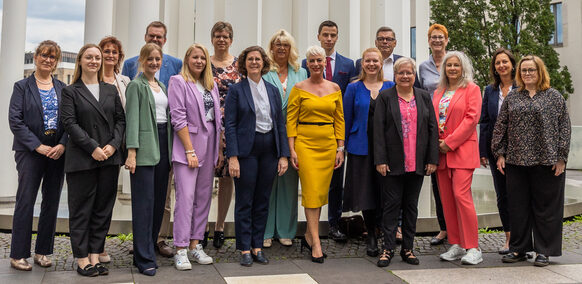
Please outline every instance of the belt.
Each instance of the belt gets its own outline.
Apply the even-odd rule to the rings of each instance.
[[[44,133],[45,136],[51,136],[55,134],[56,134],[56,130],[54,129],[48,129],[50,130],[45,130]]]
[[[311,125],[319,125],[317,126],[330,125],[334,123],[332,122],[303,122],[299,121],[298,124]]]

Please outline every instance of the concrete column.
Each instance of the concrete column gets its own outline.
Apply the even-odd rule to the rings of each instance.
[[[221,9],[216,8],[217,4],[212,1],[194,1],[195,5],[195,12],[194,35],[194,42],[202,44],[208,47],[210,54],[214,54],[213,48],[211,42],[211,37],[210,32],[215,22],[220,20],[224,21],[224,1],[221,1]],[[234,42],[236,42],[239,36],[238,31],[238,27],[233,26],[234,34]],[[214,15],[220,15],[218,17]]]
[[[394,51],[394,53],[406,56],[410,55],[410,1],[390,0],[373,0],[370,15],[372,20],[371,22],[372,34],[376,31],[378,27],[383,26],[391,27],[396,32],[397,45]]]
[[[91,43],[98,44],[101,39],[106,36],[112,35],[113,29],[113,0],[85,0],[85,16],[84,39],[84,44]]]
[[[129,0],[129,18],[128,39],[126,53],[126,57],[129,58],[138,55],[141,48],[145,43],[144,40],[147,25],[153,21],[160,20],[160,0]]]
[[[335,49],[341,54],[349,58],[356,59],[360,57],[360,0],[336,0],[330,2],[329,11],[329,15],[330,19],[338,24],[339,31],[338,34],[338,41],[336,44]]]
[[[320,44],[317,38],[318,28],[321,22],[329,19],[329,0],[312,1],[304,0],[293,0],[293,33],[298,44],[299,54],[299,58],[301,59],[305,58],[305,53],[308,47],[312,45],[318,45]]]
[[[263,0],[225,0],[225,20],[231,23],[236,30],[235,39],[231,47],[231,54],[237,55],[244,49],[250,46],[261,44],[261,19],[262,15],[261,10]],[[206,31],[209,35],[210,28]]]
[[[370,14],[372,10],[372,0],[360,0],[360,39],[359,37],[360,47],[361,51],[365,50],[366,48],[374,46],[374,39],[375,28],[371,24],[371,19]]]
[[[165,44],[165,52],[170,55],[174,56],[181,57],[178,53],[179,30],[180,22],[180,0],[165,0],[163,4],[161,3],[164,7],[163,12],[163,21],[167,28],[167,40]]]
[[[179,8],[178,12],[179,24],[177,28],[177,43],[177,52],[175,56],[182,59],[188,47],[192,45],[195,41],[195,26],[196,18],[195,5],[195,1],[189,0],[179,0]],[[203,42],[204,47],[211,48],[211,42]],[[207,34],[209,34],[210,30],[209,28]]]
[[[129,17],[126,15],[129,15],[129,1],[121,1],[115,0],[113,7],[113,35],[119,39],[123,45],[123,51],[125,54],[125,59],[129,58],[127,52],[128,52],[129,34]]]
[[[280,29],[284,29],[290,33],[295,37],[293,32],[292,17],[293,5],[292,1],[284,0],[266,0],[268,1],[263,1],[261,15],[262,13],[262,40],[261,44],[266,50],[270,39],[274,33]]]
[[[429,26],[430,8],[429,0],[416,0],[415,18],[416,20],[415,27],[416,25],[416,57],[417,65],[428,59],[429,53],[428,37],[427,35]]]
[[[14,83],[23,78],[25,41],[26,37],[27,0],[21,0],[19,1],[4,1],[2,8],[3,12],[2,19],[2,28],[0,52],[0,86],[0,91],[3,95],[0,98],[0,117],[6,119],[8,116],[9,103],[13,88]],[[0,139],[0,153],[0,157],[4,157],[5,163],[0,169],[0,180],[2,180],[2,185],[0,188],[0,201],[15,201],[17,186],[17,176],[14,159],[13,160],[12,144],[13,136],[9,128],[8,123],[5,122],[0,125],[1,132],[4,133]]]

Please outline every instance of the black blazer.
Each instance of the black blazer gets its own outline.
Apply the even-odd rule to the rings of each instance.
[[[390,170],[387,175],[401,175],[405,173],[404,162],[404,152],[400,109],[396,90],[396,86],[386,90],[382,91],[377,98],[374,116],[374,165],[387,164]],[[416,163],[416,173],[420,175],[425,175],[425,164],[438,164],[438,127],[435,114],[430,96],[426,91],[415,87],[414,92],[417,109]]]
[[[225,127],[226,149],[228,157],[237,156],[243,157],[247,156],[251,153],[255,137],[256,119],[254,102],[247,77],[239,82],[229,87],[225,103]],[[290,157],[290,152],[287,139],[286,126],[286,119],[283,115],[281,98],[278,89],[263,79],[269,98],[271,118],[273,122],[273,126],[272,130],[275,138],[277,153],[277,157]]]
[[[44,135],[43,107],[34,74],[15,83],[10,101],[9,110],[9,122],[10,128],[14,136],[12,150],[17,151],[33,151],[42,144],[51,146],[55,146],[54,142],[50,145],[55,140]],[[68,138],[64,130],[61,117],[59,115],[56,133],[58,144],[66,145]],[[61,94],[62,90],[66,85],[53,77],[52,82],[56,92],[59,103],[61,105]]]
[[[73,84],[63,89],[60,113],[65,129],[70,138],[67,145],[67,153],[65,159],[65,173],[86,170],[109,165],[120,165],[123,161],[120,151],[125,129],[125,117],[121,101],[115,86],[103,82],[99,82],[99,102],[95,98],[80,79]],[[102,162],[94,160],[90,154],[98,147],[102,148],[108,144],[115,147],[116,151],[113,156]]]
[[[479,147],[480,157],[485,157],[495,159],[491,151],[491,143],[493,134],[493,130],[498,116],[499,98],[499,86],[488,85],[485,89],[482,104],[482,108],[480,120]],[[517,87],[516,85],[512,85],[512,89]]]

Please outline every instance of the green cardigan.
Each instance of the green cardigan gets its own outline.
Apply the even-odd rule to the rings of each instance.
[[[160,160],[159,142],[156,118],[155,101],[147,80],[142,73],[139,77],[129,83],[126,90],[126,149],[136,148],[136,166],[154,166],[158,164]],[[173,133],[170,121],[169,111],[167,111],[168,131],[168,147],[170,163],[171,163],[171,154]],[[166,86],[156,79],[164,92],[167,96]]]

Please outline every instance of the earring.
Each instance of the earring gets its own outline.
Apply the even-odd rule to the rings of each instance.
[[[495,69],[494,74],[495,75],[499,75],[497,71]]]

